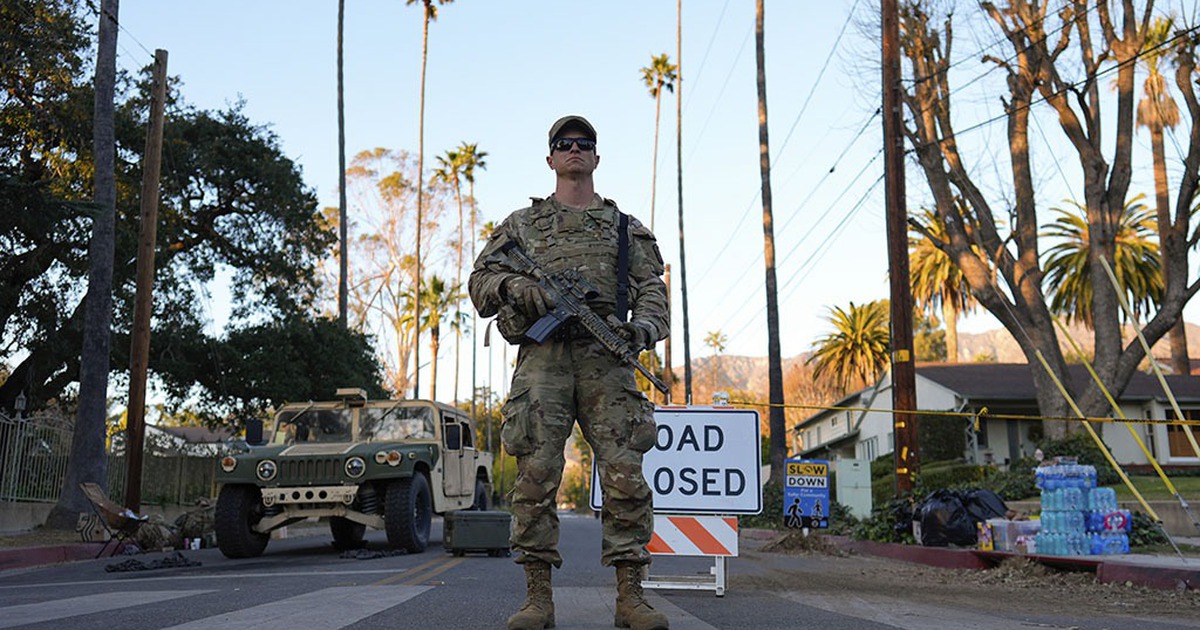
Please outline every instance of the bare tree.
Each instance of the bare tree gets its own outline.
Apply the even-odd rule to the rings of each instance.
[[[984,56],[1004,73],[1008,92],[1001,98],[1007,127],[1010,173],[998,197],[976,181],[978,169],[960,149],[951,113],[950,53],[953,30],[949,16],[939,28],[930,17],[929,2],[908,1],[902,9],[902,46],[914,76],[906,83],[905,104],[910,121],[906,132],[946,233],[942,239],[925,230],[922,234],[946,253],[962,271],[974,297],[1013,334],[1030,363],[1041,413],[1050,416],[1069,416],[1070,410],[1037,357],[1041,354],[1057,377],[1064,373],[1065,365],[1047,303],[1040,257],[1033,163],[1029,140],[1030,117],[1034,107],[1048,107],[1080,165],[1090,241],[1089,259],[1093,283],[1095,369],[1108,390],[1120,391],[1145,355],[1136,341],[1122,346],[1119,303],[1105,275],[1099,259],[1113,260],[1116,224],[1129,194],[1135,110],[1134,75],[1153,8],[1151,1],[1139,12],[1130,0],[1111,3],[1059,0],[1052,10],[1046,2],[1013,0],[1002,8],[988,2],[980,4],[987,17],[998,26],[1012,52],[1004,57]],[[1186,252],[1197,237],[1189,236],[1189,216],[1200,164],[1200,103],[1196,101],[1194,80],[1196,31],[1189,28],[1163,43],[1177,52],[1177,81],[1191,114],[1191,137],[1176,198],[1174,228],[1162,250],[1168,277],[1187,279]],[[1180,316],[1184,304],[1200,287],[1183,281],[1168,286],[1157,313],[1142,330],[1151,343],[1161,338]],[[1108,408],[1100,388],[1089,382],[1076,398],[1086,413],[1097,414]],[[1114,97],[1101,98],[1100,83],[1115,72]],[[1048,423],[1051,436],[1065,431],[1064,423]],[[1116,134],[1113,142],[1101,142],[1105,129]],[[1116,106],[1111,118],[1103,117],[1114,99]]]

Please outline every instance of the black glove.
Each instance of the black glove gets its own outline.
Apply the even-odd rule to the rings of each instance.
[[[506,280],[503,285],[508,300],[520,309],[527,315],[533,318],[539,318],[555,307],[555,300],[536,281],[523,276],[515,276]]]
[[[624,339],[637,351],[649,349],[653,347],[656,340],[654,334],[653,326],[645,321],[635,320],[630,322],[622,323],[615,328],[615,332]]]

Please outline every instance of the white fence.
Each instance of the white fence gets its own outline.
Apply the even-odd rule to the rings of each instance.
[[[53,502],[57,500],[63,484],[71,448],[72,430],[55,425],[35,416],[27,418],[11,418],[0,413],[0,502]],[[196,499],[215,496],[215,469],[217,457],[199,457],[149,448],[143,459],[142,490],[143,504],[192,504]],[[121,454],[108,453],[107,492],[113,500],[120,502],[123,498],[126,474],[126,458]]]

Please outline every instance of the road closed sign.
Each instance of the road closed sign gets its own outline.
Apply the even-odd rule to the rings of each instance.
[[[762,510],[761,487],[761,445],[758,413],[754,410],[719,407],[665,407],[656,409],[657,438],[655,447],[644,455],[643,473],[654,494],[654,511],[660,513],[757,514]],[[592,509],[600,509],[602,501],[598,472],[593,469],[590,502]]]

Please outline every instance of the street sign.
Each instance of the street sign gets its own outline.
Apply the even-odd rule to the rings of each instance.
[[[644,455],[643,473],[654,494],[654,512],[659,513],[758,514],[762,510],[761,445],[758,413],[753,410],[728,407],[672,407],[656,408],[657,439],[655,447]],[[600,510],[602,500],[598,472],[593,467],[590,507]]]
[[[829,473],[829,461],[819,460],[787,459],[785,463],[784,512],[784,522],[787,527],[815,529],[828,528],[828,520],[830,508]]]

